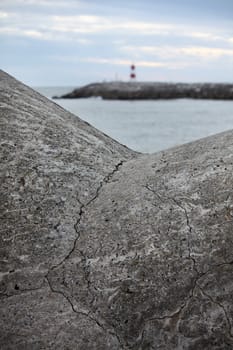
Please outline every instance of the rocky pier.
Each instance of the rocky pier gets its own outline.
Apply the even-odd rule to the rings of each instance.
[[[104,99],[115,100],[147,100],[170,99],[186,98],[199,99],[229,100],[233,100],[233,84],[214,84],[208,83],[204,84],[165,83],[139,82],[107,82],[105,83],[94,83],[76,89],[71,92],[61,96],[54,96],[54,98],[77,98],[100,97]]]

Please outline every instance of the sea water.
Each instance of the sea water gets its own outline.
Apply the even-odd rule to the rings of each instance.
[[[151,153],[162,150],[233,128],[233,101],[200,100],[186,99],[143,101],[133,101],[103,100],[99,98],[89,98],[85,99],[57,99],[55,102],[73,113],[121,143],[136,151]],[[72,90],[74,88],[58,88],[60,87],[50,88],[35,88],[41,93],[49,98],[55,95],[60,95]]]

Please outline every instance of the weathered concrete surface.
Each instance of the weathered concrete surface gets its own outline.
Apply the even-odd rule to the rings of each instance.
[[[229,100],[233,100],[233,84],[228,84],[204,83],[200,84],[196,83],[192,84],[178,83],[167,83],[145,82],[105,82],[103,83],[94,83],[78,88],[67,94],[60,97],[62,98],[77,98],[98,97],[102,97],[103,99],[124,100],[147,100],[187,98],[200,99]],[[55,95],[54,98],[60,98]]]
[[[139,155],[126,149],[28,88],[1,72],[1,173],[1,284],[0,339],[1,349],[143,349],[201,349],[233,349],[233,305],[232,301],[233,285],[233,240],[232,231],[233,209],[233,132],[225,133],[153,155]]]

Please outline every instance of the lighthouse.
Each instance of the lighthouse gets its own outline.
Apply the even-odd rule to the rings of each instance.
[[[135,81],[136,79],[136,68],[134,64],[133,63],[130,67],[130,81]]]

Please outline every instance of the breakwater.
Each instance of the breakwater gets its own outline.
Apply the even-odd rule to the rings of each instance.
[[[60,96],[60,98],[77,98],[100,97],[104,99],[127,100],[143,100],[166,99],[188,98],[199,99],[231,100],[233,99],[233,84],[213,84],[209,83],[203,84],[165,83],[141,82],[132,82],[128,83],[124,82],[105,82],[103,83],[94,83],[78,88],[67,94]],[[59,98],[59,96],[54,96],[54,98]]]

